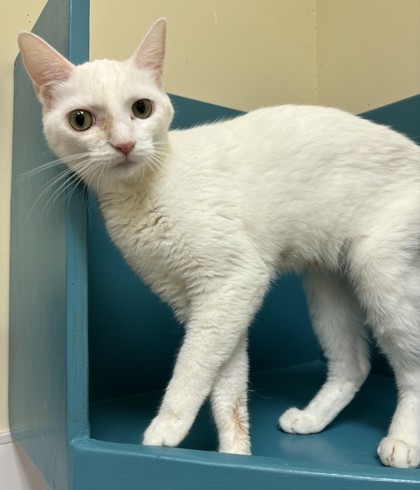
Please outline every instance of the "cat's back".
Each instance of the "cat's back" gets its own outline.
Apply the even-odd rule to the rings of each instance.
[[[309,184],[313,188],[357,194],[357,188],[365,187],[395,186],[395,182],[420,184],[420,147],[405,136],[391,129],[338,109],[314,106],[285,105],[256,110],[231,120],[201,126],[188,130],[171,132],[174,153],[174,157],[192,178],[200,178],[204,172],[206,178],[228,179],[233,186],[237,185],[243,188],[255,189],[273,186],[280,189],[287,183],[289,192],[293,188],[299,193],[310,191]]]
[[[283,105],[274,107],[262,108],[232,119],[196,127],[188,130],[172,132],[173,139],[179,143],[183,151],[187,151],[199,159],[209,160],[209,156],[219,157],[223,154],[227,162],[234,162],[236,158],[242,161],[242,166],[256,158],[263,163],[265,159],[272,161],[275,156],[278,164],[296,165],[300,157],[310,167],[316,165],[336,165],[344,162],[346,158],[357,166],[364,164],[368,166],[376,161],[381,162],[384,168],[398,161],[397,168],[401,168],[401,160],[406,159],[407,165],[420,169],[420,163],[413,166],[413,162],[420,160],[420,148],[405,136],[385,126],[377,124],[339,109],[319,106],[297,105]]]
[[[212,201],[207,208],[239,217],[248,234],[271,256],[279,241],[283,241],[298,250],[303,242],[314,257],[330,247],[339,248],[333,242],[340,243],[351,236],[360,235],[380,222],[410,220],[420,214],[420,148],[407,138],[390,129],[337,109],[308,106],[285,105],[257,110],[235,119],[172,134],[175,152],[183,155],[173,162],[183,168],[179,179],[188,178],[190,185],[202,190],[201,197],[211,196]]]

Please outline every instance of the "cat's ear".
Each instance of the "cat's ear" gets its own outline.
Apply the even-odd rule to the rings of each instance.
[[[37,97],[44,106],[49,107],[51,106],[54,88],[58,84],[63,82],[69,78],[76,67],[71,63],[40,37],[28,32],[22,32],[18,38],[18,42],[24,66],[33,83]]]
[[[163,89],[163,69],[165,53],[166,35],[166,28],[167,22],[165,18],[159,18],[152,26],[144,38],[140,46],[131,58],[137,68],[150,71],[159,87]]]

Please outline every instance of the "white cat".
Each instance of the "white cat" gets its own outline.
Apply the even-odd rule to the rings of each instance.
[[[40,38],[25,32],[18,38],[24,63],[43,107],[44,130],[50,146],[65,163],[96,192],[109,234],[133,269],[172,308],[187,332],[159,412],[144,434],[144,445],[176,446],[184,439],[205,399],[210,396],[222,452],[251,454],[247,404],[247,330],[271,283],[283,271],[293,269],[303,274],[313,325],[328,362],[328,377],[322,388],[305,409],[291,408],[280,417],[280,427],[287,432],[302,434],[322,431],[354,396],[368,375],[370,366],[365,321],[394,369],[400,399],[387,436],[381,442],[377,451],[384,465],[416,468],[420,463],[420,149],[412,141],[392,130],[335,109],[289,105],[257,110],[236,119],[182,131],[168,131],[174,111],[163,87],[162,74],[165,46],[166,21],[162,18],[153,25],[135,54],[126,62],[101,60],[74,66]]]

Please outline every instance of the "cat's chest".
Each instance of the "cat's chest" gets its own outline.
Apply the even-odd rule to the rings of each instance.
[[[152,198],[147,194],[140,192],[136,195],[124,196],[110,195],[100,199],[100,205],[109,235],[131,267],[149,283],[156,283],[168,278],[180,280],[179,271],[183,269],[178,265],[188,263],[190,254],[184,240],[181,226],[172,215],[168,205]]]
[[[169,239],[170,231],[169,220],[165,208],[154,203],[147,194],[139,193],[136,195],[125,196],[116,194],[107,195],[100,199],[100,207],[104,217],[107,229],[112,239],[122,251],[124,255],[130,255],[135,254],[138,259],[158,248],[165,240]],[[140,250],[142,252],[139,257]]]

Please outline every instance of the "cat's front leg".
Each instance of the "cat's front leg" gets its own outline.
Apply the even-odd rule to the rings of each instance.
[[[218,429],[219,439],[219,451],[225,453],[242,454],[247,455],[251,454],[251,444],[249,432],[249,420],[247,403],[248,397],[248,369],[247,335],[244,334],[230,359],[222,366],[217,376],[212,389],[211,399],[213,414]]]
[[[269,278],[265,271],[244,271],[233,278],[226,278],[223,284],[212,285],[212,292],[197,298],[193,307],[190,321],[187,325],[185,338],[177,359],[173,375],[165,394],[158,414],[145,432],[143,441],[144,445],[161,446],[176,446],[184,439],[192,425],[201,406],[211,391],[223,365],[229,361],[239,344],[261,302],[269,282]],[[239,450],[234,452],[249,452]]]

